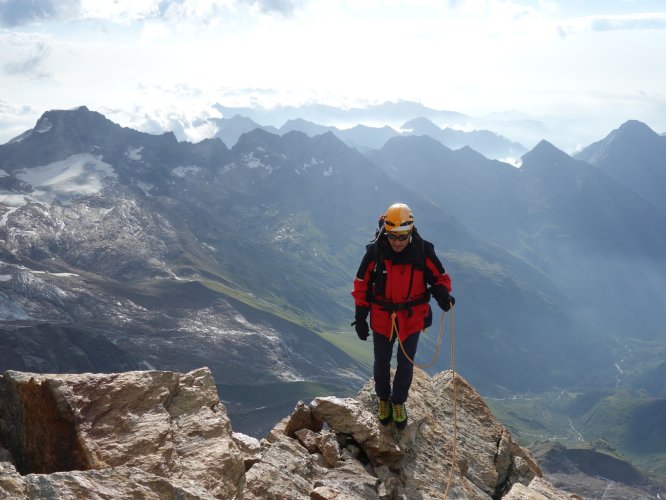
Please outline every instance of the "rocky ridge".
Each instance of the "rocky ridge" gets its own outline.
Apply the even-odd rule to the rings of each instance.
[[[410,424],[399,433],[392,426],[382,427],[374,415],[375,398],[370,381],[355,398],[318,397],[309,404],[300,401],[291,415],[279,422],[262,441],[233,431],[225,407],[220,401],[210,369],[202,368],[186,373],[155,371],[96,374],[49,375],[7,371],[0,379],[0,498],[147,498],[344,499],[443,498],[451,472],[453,396],[455,390],[457,433],[454,468],[448,498],[566,499],[576,497],[555,488],[542,478],[542,472],[530,453],[512,441],[511,434],[496,420],[478,393],[459,375],[454,386],[450,370],[431,377],[417,369],[409,401]]]

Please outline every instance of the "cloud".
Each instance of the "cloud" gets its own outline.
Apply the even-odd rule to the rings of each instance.
[[[21,60],[5,63],[4,67],[3,67],[6,73],[12,75],[20,75],[29,76],[35,78],[46,78],[50,75],[42,69],[43,62],[44,62],[50,51],[49,47],[42,41],[36,43],[32,54]]]
[[[80,0],[0,0],[0,25],[11,27],[27,24],[33,22],[66,16],[79,10]]]
[[[72,21],[77,20],[103,20],[119,23],[138,22],[147,20],[184,21],[207,25],[213,25],[223,20],[230,12],[234,12],[239,8],[247,8],[252,12],[264,14],[279,14],[287,17],[292,15],[296,9],[304,0],[210,0],[206,1],[196,0],[118,0],[102,2],[98,0],[0,0],[0,25],[12,27],[43,21],[54,20]]]
[[[142,21],[164,17],[164,13],[174,4],[182,4],[188,2],[168,0],[163,1],[157,0],[119,0],[100,2],[97,0],[80,0],[81,4],[77,18],[87,20],[103,20],[118,23],[128,23],[138,21]]]
[[[18,105],[14,103],[0,99],[0,144],[2,144],[20,135],[20,134],[33,127],[36,121],[40,116],[38,111],[26,105]]]
[[[294,12],[299,2],[296,0],[240,0],[240,3],[246,4],[253,8],[257,9],[261,12],[269,14],[274,13],[282,14],[286,17],[291,16]]]
[[[559,25],[558,30],[561,36],[590,32],[602,32],[622,30],[649,30],[656,29],[661,30],[666,29],[666,12],[656,12],[654,13],[641,13],[621,15],[597,16],[591,16],[572,19]]]
[[[657,13],[655,14],[642,14],[592,19],[590,25],[591,31],[607,31],[633,29],[666,29],[666,13]]]
[[[195,107],[175,102],[171,104],[163,104],[158,107],[148,106],[137,107],[130,111],[124,110],[104,108],[100,110],[108,118],[122,125],[151,134],[160,134],[172,131],[179,141],[187,141],[195,143],[207,138],[213,137],[218,130],[214,120],[223,117],[215,108],[201,106]]]

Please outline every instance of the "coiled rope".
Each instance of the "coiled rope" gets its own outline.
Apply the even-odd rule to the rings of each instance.
[[[452,425],[453,429],[451,463],[450,471],[444,496],[444,499],[448,498],[448,494],[452,483],[456,461],[457,429],[457,402],[456,379],[455,364],[454,341],[454,324],[453,305],[451,305],[450,311],[450,342],[451,360],[452,382],[452,412],[453,410]],[[423,369],[432,366],[435,362],[438,356],[439,351],[444,328],[445,312],[442,313],[439,332],[434,356],[432,360],[429,364],[423,365],[417,363],[406,353],[398,332],[396,325],[396,311],[391,313],[391,336],[395,333],[404,356],[415,366]]]

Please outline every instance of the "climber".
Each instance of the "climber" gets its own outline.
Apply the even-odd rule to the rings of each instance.
[[[442,311],[449,311],[456,301],[450,294],[452,282],[435,253],[433,244],[422,239],[414,225],[414,218],[409,207],[401,202],[390,206],[380,220],[380,229],[375,240],[366,247],[366,251],[356,275],[352,293],[355,303],[355,320],[352,324],[361,340],[367,340],[371,328],[373,333],[375,393],[379,399],[378,417],[383,426],[393,420],[397,429],[403,429],[407,423],[406,402],[413,375],[413,363],[420,332],[431,325],[433,316],[428,302],[432,293]],[[397,366],[392,385],[390,378],[391,362],[396,336],[403,347],[397,351]],[[366,320],[370,313],[370,328]]]

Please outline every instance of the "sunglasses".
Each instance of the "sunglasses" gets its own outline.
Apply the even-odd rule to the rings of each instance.
[[[410,233],[404,234],[395,234],[388,232],[387,233],[387,238],[391,240],[396,240],[401,242],[406,240],[410,237]]]

